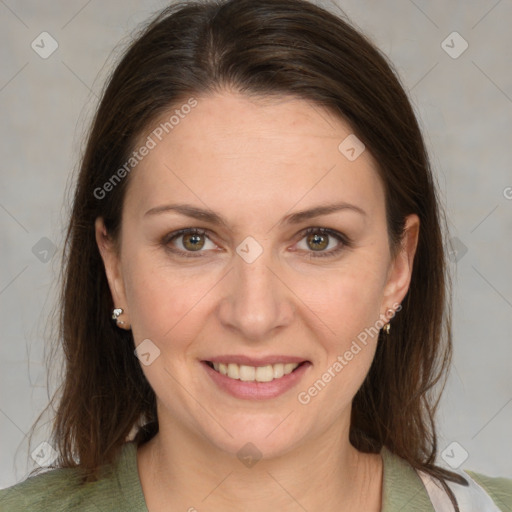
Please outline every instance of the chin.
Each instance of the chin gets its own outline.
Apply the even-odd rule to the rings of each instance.
[[[208,440],[212,447],[238,458],[245,464],[245,457],[249,460],[258,459],[271,459],[280,457],[291,451],[304,440],[307,432],[299,432],[298,426],[287,422],[294,416],[293,412],[288,419],[284,419],[290,411],[285,414],[260,414],[240,415],[225,422],[228,433],[220,427],[211,432],[212,425],[204,426],[203,434]],[[301,427],[304,428],[304,422]]]

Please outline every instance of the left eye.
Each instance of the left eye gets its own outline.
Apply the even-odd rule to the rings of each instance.
[[[342,234],[326,228],[308,228],[305,232],[301,233],[305,235],[301,240],[301,241],[305,239],[308,247],[304,250],[312,249],[311,257],[327,257],[339,253],[343,248],[343,246],[349,246],[350,244],[348,238]],[[334,238],[338,243],[335,247],[328,251],[324,251],[329,245],[329,238]]]

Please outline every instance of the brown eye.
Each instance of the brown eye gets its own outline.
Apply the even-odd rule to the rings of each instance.
[[[184,247],[188,250],[195,251],[202,249],[205,243],[204,240],[204,235],[195,233],[188,234],[182,235],[182,243]]]
[[[323,257],[332,257],[337,255],[345,248],[352,247],[352,241],[345,235],[332,229],[313,227],[302,232],[303,236],[303,240],[305,240],[305,250],[310,258]],[[325,250],[332,242],[335,242],[330,250]]]
[[[187,257],[204,256],[207,249],[215,249],[216,245],[211,241],[205,230],[197,228],[186,228],[170,234],[163,238],[162,245],[168,250],[177,255]],[[211,247],[206,246],[207,243],[211,244]]]
[[[307,242],[310,247],[315,251],[319,250],[323,250],[329,245],[328,235],[315,233],[307,235]]]

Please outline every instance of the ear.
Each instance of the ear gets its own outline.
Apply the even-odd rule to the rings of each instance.
[[[127,305],[120,257],[117,246],[107,233],[103,218],[98,217],[95,222],[95,234],[97,245],[103,261],[107,279],[113,300],[114,308],[120,308],[124,311],[120,316],[117,323],[118,327],[126,329],[130,329],[129,313]]]
[[[385,288],[382,306],[384,309],[383,314],[386,315],[386,311],[390,308],[396,310],[398,305],[401,303],[408,291],[412,275],[414,257],[415,255],[419,236],[420,222],[419,217],[415,214],[411,214],[406,219],[402,243],[398,253],[390,265],[388,273],[388,277]]]

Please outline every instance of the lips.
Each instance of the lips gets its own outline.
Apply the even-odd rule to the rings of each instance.
[[[276,398],[297,386],[308,372],[312,362],[300,358],[285,356],[276,356],[257,359],[244,356],[220,356],[200,361],[210,380],[217,388],[238,399],[253,400],[264,400]]]
[[[210,357],[204,360],[213,363],[222,363],[226,364],[233,363],[240,365],[244,365],[257,367],[282,363],[284,364],[289,363],[302,363],[308,361],[304,358],[295,356],[279,355],[270,355],[263,357],[252,357],[245,355],[220,355],[218,356]]]

